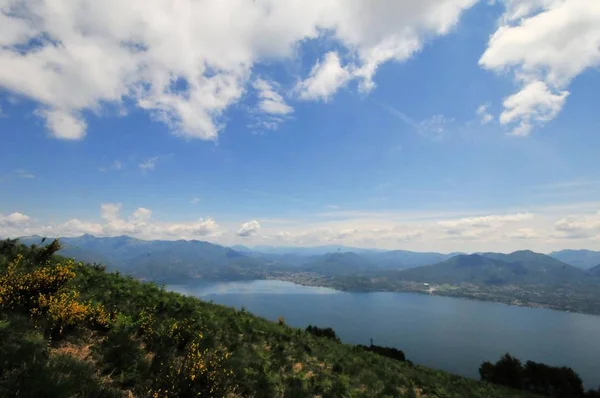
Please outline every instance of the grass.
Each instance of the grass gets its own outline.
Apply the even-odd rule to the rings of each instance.
[[[0,307],[0,396],[31,397],[147,397],[283,397],[437,397],[441,398],[486,397],[532,397],[529,394],[384,357],[357,347],[314,336],[306,331],[289,327],[283,319],[279,322],[271,322],[248,313],[166,291],[153,283],[142,283],[115,273],[106,273],[99,267],[78,264],[73,267],[74,277],[52,294],[59,294],[65,289],[78,293],[77,300],[92,308],[100,308],[111,315],[109,325],[102,328],[85,320],[77,320],[62,333],[53,332],[48,313],[42,312],[32,319],[30,308]],[[0,273],[5,272],[7,259],[2,260],[0,252]],[[61,258],[54,258],[54,263],[61,263]]]

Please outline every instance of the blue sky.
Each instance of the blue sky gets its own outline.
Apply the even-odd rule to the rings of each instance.
[[[182,2],[180,11],[160,2],[152,6],[135,1],[117,13],[115,3],[74,1],[60,7],[48,0],[35,9],[25,0],[19,10],[1,5],[0,32],[5,39],[0,52],[0,237],[38,233],[55,236],[128,234],[148,239],[200,239],[223,243],[294,245],[342,244],[372,247],[451,251],[534,249],[548,251],[565,247],[600,249],[600,121],[597,110],[600,88],[600,9],[593,0],[479,2],[472,0],[433,0],[420,5],[407,1],[383,1],[371,7],[358,0],[347,6],[337,1],[317,2],[310,11],[297,2],[232,2],[227,10],[213,2]],[[228,30],[217,23],[230,21]]]

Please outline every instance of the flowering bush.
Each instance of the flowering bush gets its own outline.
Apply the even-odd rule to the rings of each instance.
[[[22,270],[24,255],[18,254],[13,261],[8,262],[5,271],[0,274],[0,308],[4,309],[29,311],[33,318],[45,317],[49,322],[51,331],[59,335],[63,333],[64,329],[72,327],[83,322],[87,322],[92,326],[99,328],[108,328],[111,321],[111,316],[102,306],[79,301],[79,292],[70,289],[65,285],[77,275],[74,271],[75,265],[74,260],[67,260],[63,263],[52,265],[47,264],[30,271]]]
[[[221,350],[202,349],[200,342],[203,335],[199,334],[196,340],[188,344],[182,356],[174,357],[169,361],[162,364],[164,368],[163,377],[157,380],[155,384],[156,389],[150,391],[150,395],[154,397],[185,397],[190,396],[213,397],[224,397],[230,392],[229,381],[233,376],[233,372],[225,367],[224,362],[231,356],[228,352]]]

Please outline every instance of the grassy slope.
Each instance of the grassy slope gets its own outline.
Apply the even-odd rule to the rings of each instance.
[[[48,397],[77,396],[101,397],[126,396],[146,396],[153,379],[161,377],[151,360],[157,354],[138,342],[136,332],[141,321],[140,313],[151,309],[161,324],[170,326],[174,322],[192,322],[192,329],[204,332],[203,345],[210,350],[225,346],[232,355],[225,363],[233,372],[229,381],[242,397],[403,397],[526,397],[530,395],[434,370],[388,359],[353,347],[313,336],[305,332],[259,318],[248,313],[167,292],[156,286],[86,266],[78,266],[76,278],[71,283],[81,294],[81,299],[91,299],[118,313],[121,324],[108,331],[94,331],[82,326],[61,339],[51,341],[24,316],[0,310],[0,369],[10,369],[0,376],[0,396],[44,396]],[[123,333],[127,333],[124,340],[118,340]],[[121,341],[116,346],[110,341]]]

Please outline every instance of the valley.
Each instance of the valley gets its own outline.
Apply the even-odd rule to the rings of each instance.
[[[152,281],[162,285],[199,280],[242,280],[275,279],[308,286],[318,286],[353,292],[409,292],[497,302],[514,305],[600,315],[600,267],[573,266],[557,259],[566,255],[578,264],[589,264],[598,252],[588,251],[555,252],[549,255],[523,250],[507,254],[499,253],[451,254],[414,252],[399,250],[384,251],[345,247],[328,246],[312,248],[264,248],[265,253],[245,247],[231,248],[200,241],[145,241],[126,236],[116,237],[98,237],[84,235],[76,238],[62,238],[64,246],[60,253],[65,256],[87,261],[105,264],[109,270],[115,270],[141,280]],[[28,244],[39,244],[41,237],[28,237],[21,240]]]

